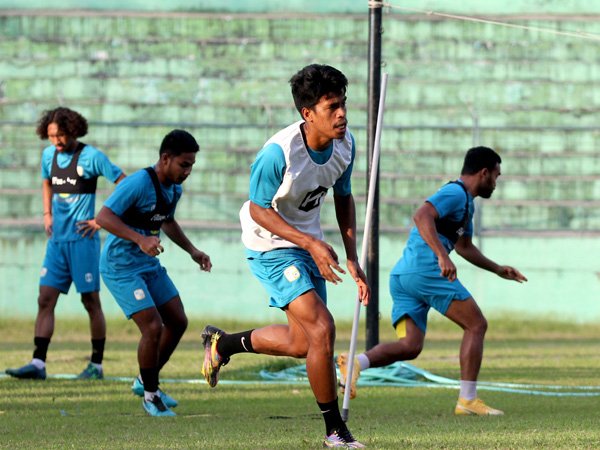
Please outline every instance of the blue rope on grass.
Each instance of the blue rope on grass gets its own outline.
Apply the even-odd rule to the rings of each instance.
[[[370,386],[438,388],[459,389],[460,381],[436,375],[406,362],[397,362],[381,368],[370,368],[362,371],[356,385],[365,387]],[[493,382],[478,382],[478,390],[483,390],[531,395],[550,396],[591,397],[600,395],[600,386],[571,386]],[[289,381],[301,381],[308,382],[305,364],[275,372],[261,371],[260,375],[266,380]]]
[[[371,368],[361,371],[357,384],[360,387],[405,387],[459,389],[460,381],[436,375],[406,362],[398,362],[381,368]],[[493,382],[478,382],[478,390],[482,390],[530,395],[562,397],[593,397],[600,396],[600,386],[573,386]],[[260,370],[256,380],[219,380],[219,384],[224,385],[282,384],[307,385],[308,381],[305,364],[277,371]],[[206,384],[205,379],[161,379],[161,383]],[[75,380],[77,375],[73,374],[54,374],[47,377],[51,379]],[[134,377],[117,377],[105,376],[106,381],[131,383]],[[11,378],[5,374],[0,374],[0,379]]]

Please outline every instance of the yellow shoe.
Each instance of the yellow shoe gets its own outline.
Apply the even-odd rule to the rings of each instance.
[[[485,416],[490,415],[497,416],[504,415],[504,412],[500,410],[492,408],[486,405],[481,399],[477,398],[473,400],[467,400],[463,398],[459,398],[454,411],[455,415],[472,415]]]
[[[336,361],[340,371],[340,377],[339,381],[340,391],[343,395],[345,392],[347,373],[348,353],[342,353],[338,356]],[[356,383],[358,378],[360,374],[360,365],[357,358],[355,356],[354,363],[352,373],[352,379],[350,385],[350,399],[354,399],[356,396]]]

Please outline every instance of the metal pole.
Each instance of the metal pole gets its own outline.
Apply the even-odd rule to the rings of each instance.
[[[376,190],[374,188],[377,181],[377,169],[379,165],[380,153],[380,143],[383,121],[387,80],[387,74],[384,74],[382,79],[378,118],[376,130],[375,145],[373,156],[373,166],[375,170],[371,172],[371,176],[368,181],[369,185],[364,227],[363,238],[363,242],[359,263],[364,267],[367,257],[367,248],[366,237],[371,227],[373,216],[373,204]],[[349,412],[350,390],[349,380],[352,380],[352,376],[354,369],[354,355],[355,357],[361,305],[360,298],[357,296],[355,307],[348,359],[346,379],[346,387],[343,402],[343,406],[341,415],[343,420],[347,421]]]
[[[377,175],[377,180],[375,187],[371,226],[368,231],[367,242],[367,259],[366,272],[371,290],[371,300],[367,307],[366,320],[366,348],[370,349],[379,343],[379,221],[379,180],[378,165],[373,163],[373,159],[381,83],[381,46],[382,24],[382,12],[383,2],[370,0],[369,5],[369,45],[368,54],[369,62],[368,85],[367,147],[367,184],[370,178],[373,167]]]

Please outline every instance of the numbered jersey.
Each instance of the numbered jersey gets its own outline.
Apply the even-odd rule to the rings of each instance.
[[[262,252],[280,248],[291,248],[297,246],[255,223],[249,212],[250,201],[253,201],[252,184],[269,183],[281,173],[280,183],[268,205],[255,201],[260,207],[272,207],[288,223],[300,231],[319,239],[324,239],[320,224],[320,209],[329,189],[343,177],[348,179],[346,187],[336,193],[350,194],[349,179],[354,152],[353,139],[348,130],[343,138],[333,140],[331,146],[321,152],[315,152],[307,148],[302,135],[301,128],[302,120],[276,133],[265,145],[253,167],[251,178],[251,191],[250,200],[245,203],[240,212],[240,218],[242,229],[242,241],[249,250]],[[284,161],[280,170],[270,164],[255,166],[260,158],[272,161],[277,159],[263,153],[278,152],[283,155]],[[329,155],[326,160],[317,162],[310,153],[321,153],[320,157]]]

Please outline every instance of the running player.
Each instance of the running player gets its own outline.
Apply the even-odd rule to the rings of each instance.
[[[184,130],[173,130],[164,137],[160,149],[158,162],[153,166],[137,172],[124,180],[107,200],[98,215],[97,222],[110,233],[102,250],[100,268],[103,279],[127,318],[135,322],[141,333],[138,349],[139,376],[133,381],[132,392],[143,397],[142,406],[150,416],[174,416],[173,407],[177,406],[178,402],[159,389],[159,372],[169,359],[179,342],[188,324],[179,293],[157,257],[164,251],[160,237],[161,230],[174,242],[191,256],[201,270],[210,271],[212,266],[209,256],[195,247],[187,237],[174,217],[176,205],[182,194],[182,184],[191,173],[199,147],[193,136]]]
[[[474,147],[466,153],[460,178],[443,186],[418,209],[414,216],[415,226],[411,231],[402,257],[392,270],[390,278],[390,289],[393,302],[392,319],[399,341],[391,343],[382,343],[356,357],[351,384],[351,399],[356,395],[356,380],[360,371],[370,367],[381,367],[392,363],[416,358],[422,350],[426,331],[428,310],[432,307],[460,326],[464,331],[460,352],[461,376],[459,398],[455,408],[455,415],[503,415],[502,411],[490,407],[477,397],[477,379],[482,361],[484,340],[487,322],[474,299],[457,278],[457,269],[448,255],[454,249],[461,256],[476,266],[494,273],[503,278],[519,282],[528,281],[518,270],[510,266],[499,265],[483,255],[472,241],[474,197],[490,198],[496,186],[497,179],[500,175],[501,157],[488,147]],[[348,354],[340,354],[337,361],[340,368],[342,392],[346,383]]]
[[[324,443],[326,447],[360,448],[364,446],[353,438],[340,416],[337,398],[333,356],[335,333],[334,320],[326,305],[326,280],[336,284],[343,281],[336,272],[345,273],[332,246],[325,242],[320,223],[320,210],[328,190],[333,187],[336,214],[345,249],[348,270],[358,286],[359,295],[365,305],[369,302],[370,290],[357,258],[355,209],[350,180],[355,152],[354,138],[347,128],[346,103],[347,79],[340,71],[330,66],[313,64],[302,69],[290,79],[295,106],[303,119],[276,133],[262,148],[251,168],[249,200],[241,208],[242,240],[247,249],[247,257],[251,270],[269,292],[271,307],[281,308],[287,317],[287,325],[274,325],[229,335],[214,326],[207,326],[202,335],[205,348],[205,358],[202,371],[211,387],[217,386],[219,368],[234,354],[244,352],[305,358],[309,381],[324,419],[326,435]]]

